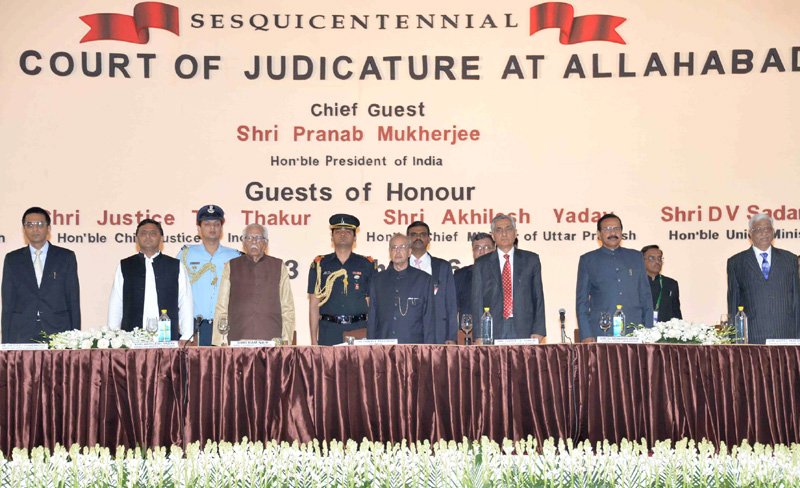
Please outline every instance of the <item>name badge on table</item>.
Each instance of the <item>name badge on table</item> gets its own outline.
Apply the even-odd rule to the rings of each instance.
[[[537,345],[540,343],[538,338],[522,338],[518,339],[494,339],[494,345]]]
[[[788,345],[793,346],[800,346],[800,339],[766,339],[766,345],[779,345],[784,346]]]
[[[237,341],[231,341],[230,347],[239,348],[246,348],[269,347],[275,347],[276,345],[275,341],[269,340],[241,340]]]
[[[357,339],[354,341],[354,345],[360,346],[381,345],[398,345],[398,339]]]
[[[14,343],[9,343],[7,344],[0,344],[0,350],[7,351],[22,350],[20,351],[33,350],[48,350],[48,345],[43,343],[22,343],[18,344]]]
[[[179,347],[179,341],[154,342],[150,341],[143,341],[131,344],[131,349],[158,349],[165,348],[170,349]]]
[[[597,343],[620,344],[643,344],[642,339],[637,337],[629,337],[625,336],[621,337],[615,336],[601,336],[597,337]]]

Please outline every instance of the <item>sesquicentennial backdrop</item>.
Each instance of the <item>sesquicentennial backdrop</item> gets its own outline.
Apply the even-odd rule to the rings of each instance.
[[[541,254],[549,336],[558,338],[558,308],[568,309],[568,327],[573,327],[578,256],[598,246],[594,233],[596,217],[611,210],[622,217],[628,248],[659,244],[665,255],[664,273],[679,280],[685,318],[714,323],[725,310],[725,259],[748,246],[746,221],[756,212],[768,212],[776,219],[776,246],[800,252],[800,68],[800,3],[793,0],[762,2],[734,0],[647,2],[628,0],[553,2],[494,1],[307,2],[203,1],[136,2],[128,0],[41,2],[10,0],[0,21],[0,200],[0,250],[4,253],[25,245],[19,217],[33,204],[50,210],[53,220],[51,241],[76,251],[81,281],[84,329],[103,327],[116,262],[135,252],[134,225],[143,216],[162,220],[166,234],[164,252],[174,256],[183,245],[197,242],[193,212],[206,203],[221,205],[227,214],[224,244],[237,248],[244,225],[259,222],[269,227],[269,254],[284,259],[292,279],[300,343],[308,343],[306,280],[313,257],[331,251],[327,219],[333,212],[353,213],[362,220],[356,251],[388,263],[388,238],[414,220],[425,220],[433,230],[432,255],[451,259],[454,267],[471,264],[470,235],[487,229],[494,213],[511,213],[518,221],[520,247]]]

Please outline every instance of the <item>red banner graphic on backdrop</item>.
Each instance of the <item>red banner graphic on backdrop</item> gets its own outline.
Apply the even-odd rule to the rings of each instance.
[[[604,41],[625,44],[625,40],[614,30],[624,22],[626,18],[608,15],[589,15],[574,17],[574,9],[571,4],[560,2],[548,2],[530,8],[530,35],[549,28],[560,28],[560,44],[573,44],[592,41]]]
[[[149,40],[148,28],[158,28],[167,30],[179,36],[179,9],[174,6],[159,2],[143,2],[135,5],[133,16],[114,13],[99,13],[82,16],[79,18],[91,28],[81,39],[81,43],[100,40],[115,40],[140,44],[147,44]]]

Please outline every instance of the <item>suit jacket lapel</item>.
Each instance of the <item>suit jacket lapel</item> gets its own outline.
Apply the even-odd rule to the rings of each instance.
[[[492,274],[493,279],[498,285],[501,295],[502,293],[502,277],[500,269],[500,258],[498,252],[495,252],[491,260]]]
[[[777,273],[781,273],[785,269],[790,269],[789,267],[792,263],[784,259],[786,256],[781,251],[777,249],[773,245],[772,252],[772,258],[770,264],[770,271],[769,275],[770,279]],[[797,265],[797,263],[795,262],[792,264]]]
[[[748,256],[745,261],[746,261],[748,267],[754,272],[763,280],[763,274],[761,270],[761,264],[753,251],[753,248],[751,247],[748,252]],[[774,253],[773,251],[773,262],[774,260]]]
[[[58,264],[55,262],[57,254],[51,244],[49,247],[47,258],[45,262],[42,275],[42,279],[40,289],[44,288],[46,283],[48,282],[47,277],[52,275],[52,269]]]
[[[37,282],[35,272],[33,265],[33,260],[32,256],[30,252],[30,247],[26,246],[23,253],[22,258],[22,263],[21,263],[24,275],[29,282],[30,286],[34,289],[39,289]]]
[[[517,299],[517,298],[522,276],[521,270],[525,264],[525,258],[523,254],[518,251],[520,250],[515,250],[514,255],[512,270],[512,283],[513,300],[515,304]]]

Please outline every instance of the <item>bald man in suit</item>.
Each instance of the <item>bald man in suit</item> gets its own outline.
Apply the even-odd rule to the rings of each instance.
[[[750,219],[749,232],[753,246],[731,257],[727,263],[728,290],[727,294],[728,310],[731,317],[737,314],[737,306],[743,306],[748,318],[748,343],[763,344],[769,338],[800,338],[800,285],[798,274],[797,257],[790,252],[773,247],[774,231],[772,218],[765,214],[756,214]]]

